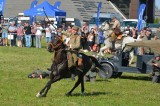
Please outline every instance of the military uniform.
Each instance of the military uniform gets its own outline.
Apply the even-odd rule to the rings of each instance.
[[[153,65],[153,75],[152,82],[160,83],[160,60],[156,60],[156,59],[152,61],[154,63],[152,64],[157,64],[157,66]],[[160,57],[160,56],[159,55],[159,57]],[[156,57],[155,56],[155,58],[156,58]]]
[[[118,35],[116,35],[114,31],[113,31],[111,35],[110,36],[110,40],[112,43],[112,49],[115,49],[115,43]],[[113,30],[117,29],[116,28],[120,29],[120,22],[116,19],[114,22],[113,26],[112,27]]]
[[[70,38],[69,43],[68,50],[69,48],[68,54],[67,52],[68,60],[68,67],[71,68],[72,66],[76,66],[78,58],[77,54],[80,48],[80,36],[77,34],[70,33],[66,32],[62,32],[63,34]],[[74,27],[71,29],[76,30],[78,31],[78,27]]]

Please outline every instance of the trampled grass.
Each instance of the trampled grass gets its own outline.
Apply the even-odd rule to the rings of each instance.
[[[151,83],[151,79],[150,79],[149,75],[128,73],[123,73],[121,78],[114,79],[114,78],[109,79],[105,80],[98,77],[96,82],[85,82],[85,94],[80,96],[80,86],[73,92],[73,96],[68,97],[64,94],[72,88],[75,82],[68,79],[64,79],[53,84],[46,98],[36,98],[36,94],[42,89],[49,79],[38,80],[40,79],[30,79],[26,76],[34,70],[38,68],[45,70],[50,66],[51,62],[52,54],[46,51],[45,48],[38,49],[34,48],[29,48],[7,47],[0,47],[0,106],[159,106],[160,102],[160,85]]]

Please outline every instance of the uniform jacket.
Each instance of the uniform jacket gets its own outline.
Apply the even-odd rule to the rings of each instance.
[[[79,50],[80,48],[80,35],[77,34],[75,35],[71,33],[65,32],[62,33],[64,34],[71,39],[69,40],[70,48],[73,50]]]

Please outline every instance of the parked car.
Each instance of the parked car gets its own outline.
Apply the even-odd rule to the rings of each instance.
[[[135,28],[137,26],[138,20],[139,19],[125,19],[127,20],[123,20],[123,22],[121,24],[121,31],[123,31],[128,27],[126,26],[130,26],[130,29]],[[146,27],[146,23],[143,19],[142,22],[142,28]]]
[[[107,76],[107,78],[111,78],[112,77],[116,78],[121,76],[123,72],[136,73],[148,74],[152,73],[152,64],[151,62],[152,60],[155,56],[155,54],[160,54],[160,50],[159,46],[160,44],[160,40],[149,40],[145,41],[139,41],[131,43],[127,43],[124,49],[116,53],[118,54],[110,58],[106,59],[99,60],[99,63],[104,66]],[[136,61],[134,66],[129,65],[129,55],[125,48],[127,47],[132,47],[130,48],[139,47],[146,47],[151,48],[151,49],[153,52],[153,54],[136,55]],[[103,76],[101,75],[100,74],[100,78],[102,76],[103,79]],[[99,73],[101,74],[103,73]]]
[[[150,23],[149,22],[148,26],[152,31],[152,35],[155,35],[156,34],[157,30],[160,26],[160,24]]]

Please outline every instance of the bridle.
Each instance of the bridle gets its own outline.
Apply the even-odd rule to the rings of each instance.
[[[52,42],[49,43],[49,46],[50,44],[52,48],[55,49],[59,47],[61,45],[62,45],[63,42],[62,39],[59,38],[59,37],[55,37],[57,38],[61,41],[55,45],[54,46]]]

